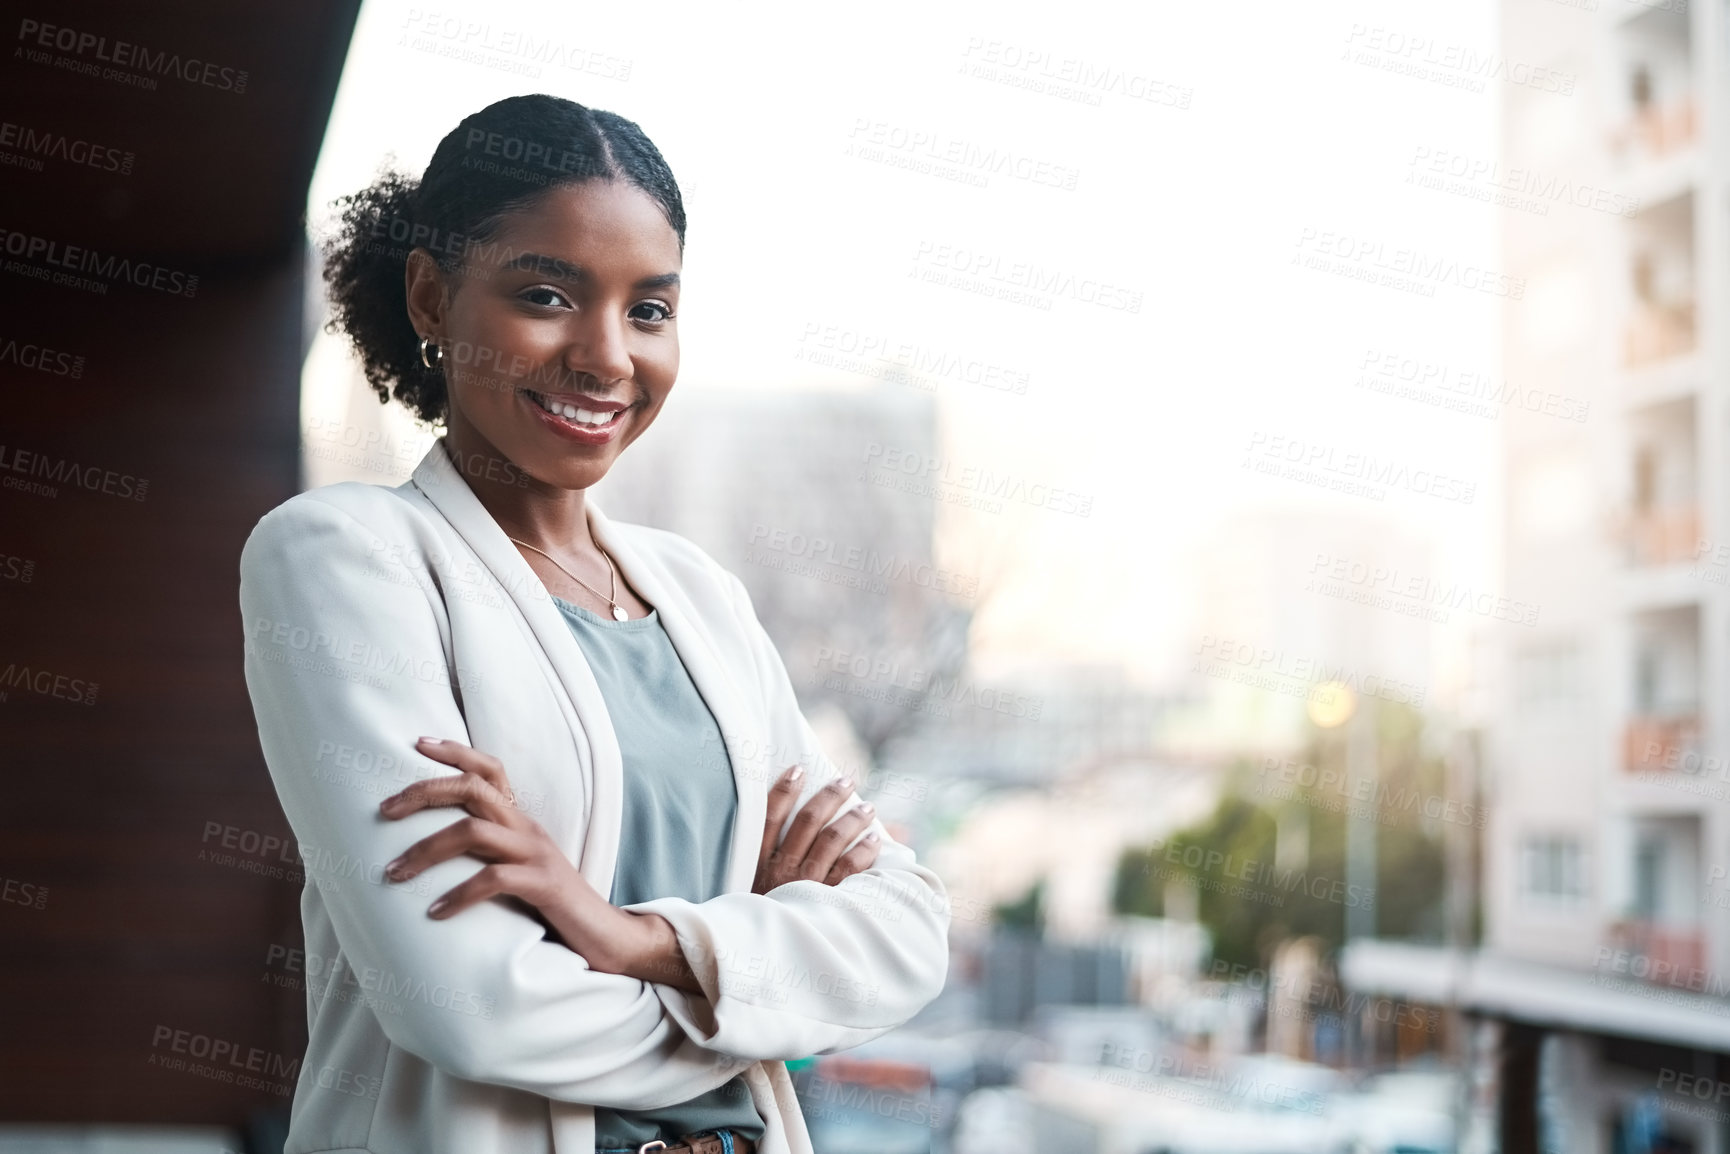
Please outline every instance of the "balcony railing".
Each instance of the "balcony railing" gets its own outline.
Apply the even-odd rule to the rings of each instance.
[[[1683,987],[1697,987],[1706,970],[1706,948],[1704,934],[1698,925],[1664,925],[1636,919],[1613,922],[1608,929],[1607,943],[1613,950],[1625,952],[1637,960],[1626,968],[1626,973],[1654,984]]]
[[[1693,560],[1699,550],[1701,517],[1698,506],[1689,505],[1632,512],[1621,518],[1621,534],[1628,564],[1643,567],[1668,565]]]
[[[1637,717],[1628,722],[1624,731],[1623,767],[1627,773],[1664,772],[1698,772],[1700,764],[1700,722],[1696,713],[1662,717],[1651,716]]]
[[[1624,363],[1626,368],[1638,368],[1692,352],[1697,346],[1695,309],[1692,303],[1664,305],[1643,303],[1635,306],[1627,322],[1624,332]]]
[[[1651,104],[1637,111],[1626,121],[1611,132],[1611,146],[1619,159],[1661,159],[1691,147],[1698,140],[1698,121],[1695,101],[1691,93],[1672,100],[1663,105]]]

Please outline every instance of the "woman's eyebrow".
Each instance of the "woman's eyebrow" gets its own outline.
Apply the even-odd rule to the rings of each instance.
[[[525,251],[501,266],[506,270],[527,269],[555,279],[561,279],[574,283],[580,283],[588,279],[589,274],[584,268],[561,258]],[[640,291],[680,286],[681,278],[679,272],[670,272],[641,279],[632,286]]]
[[[524,252],[501,265],[504,270],[524,269],[557,279],[579,283],[587,278],[587,273],[582,267],[560,258],[532,252]]]

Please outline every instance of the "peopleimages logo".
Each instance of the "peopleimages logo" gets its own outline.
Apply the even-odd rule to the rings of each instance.
[[[928,391],[935,391],[938,381],[974,385],[1016,395],[1027,394],[1031,373],[991,362],[959,355],[949,350],[896,339],[887,334],[813,321],[805,323],[795,358],[882,379],[897,381]]]
[[[29,49],[51,50],[113,67],[95,70],[105,79],[126,78],[126,70],[144,74],[137,79],[162,76],[239,95],[245,92],[249,72],[164,50],[153,50],[143,45],[25,18],[20,22],[18,41]],[[62,66],[77,61],[34,59],[46,53],[32,52],[29,58],[35,63],[50,63]]]
[[[934,129],[906,126],[869,117],[855,117],[845,155],[892,164],[899,158],[915,171],[930,173],[932,165],[953,167],[960,176],[977,177],[980,187],[995,175],[1070,191],[1075,190],[1079,177],[1079,169],[1025,154],[1004,146],[987,146]]]
[[[1231,986],[1245,986],[1258,992],[1279,991],[1287,996],[1277,999],[1285,1008],[1282,1012],[1314,1013],[1320,1011],[1336,1013],[1355,1021],[1366,1015],[1381,1023],[1434,1034],[1442,1027],[1442,1015],[1439,1010],[1376,994],[1350,993],[1334,983],[1322,980],[1314,974],[1286,976],[1216,958],[1212,964],[1210,977]]]
[[[65,701],[72,704],[95,705],[100,685],[96,682],[17,662],[8,662],[0,671],[0,701],[6,700],[8,692],[14,690]]]
[[[1537,209],[1539,215],[1547,215],[1549,203],[1567,202],[1573,206],[1623,217],[1635,216],[1641,204],[1639,198],[1525,167],[1507,167],[1502,162],[1419,145],[1410,163],[1405,183],[1442,191],[1470,190],[1477,200],[1492,200],[1507,207]]]
[[[413,1001],[466,1016],[492,1020],[496,1011],[496,999],[491,996],[427,981],[423,976],[399,974],[384,968],[356,964],[341,954],[327,957],[313,951],[273,944],[267,949],[266,966],[306,976],[310,993],[318,999],[336,996],[341,987],[349,987],[393,1001]],[[324,978],[323,984],[313,984],[310,979]]]
[[[1258,791],[1279,800],[1299,800],[1315,808],[1369,818],[1390,825],[1399,814],[1419,813],[1432,820],[1484,829],[1489,815],[1483,806],[1382,781],[1378,777],[1350,774],[1269,754],[1260,768]]]
[[[42,130],[8,121],[0,121],[0,150],[0,163],[10,163],[37,171],[42,169],[41,160],[50,159],[123,175],[130,174],[135,157],[132,152],[48,130]]]
[[[978,282],[979,287],[993,290],[985,295],[998,295],[1005,299],[1023,300],[1014,293],[1032,294],[1031,300],[1047,302],[1038,306],[1048,310],[1050,300],[1061,297],[1111,310],[1139,314],[1144,293],[1091,278],[1079,278],[1069,272],[1024,261],[1005,261],[1001,256],[964,246],[919,240],[913,257],[914,273],[922,279],[941,284],[945,275],[954,274]],[[997,289],[1008,290],[1010,295],[998,294]],[[955,287],[966,287],[967,282],[957,282]]]
[[[792,558],[806,559],[813,563],[827,564],[864,574],[872,578],[903,581],[922,587],[966,597],[978,595],[978,579],[924,561],[893,554],[886,556],[863,546],[849,546],[821,536],[812,536],[756,523],[746,542],[755,550],[767,550]]]
[[[1515,409],[1579,423],[1587,421],[1590,405],[1588,400],[1514,384],[1481,371],[1465,368],[1455,369],[1441,361],[1371,348],[1365,353],[1354,385],[1379,393],[1410,399],[1481,418],[1498,419],[1504,410]]]
[[[13,364],[19,367],[52,375],[77,379],[81,377],[85,366],[85,357],[30,342],[22,342],[12,338],[0,338],[0,364]]]
[[[1292,264],[1401,288],[1409,288],[1433,296],[1436,285],[1444,285],[1512,300],[1523,300],[1526,280],[1452,257],[1429,254],[1407,246],[1391,246],[1378,239],[1311,227],[1301,228]]]
[[[1489,80],[1559,95],[1573,95],[1577,81],[1575,74],[1537,66],[1460,43],[1438,42],[1425,34],[1356,23],[1352,24],[1342,59],[1481,93]]]
[[[1474,503],[1477,483],[1422,467],[1414,468],[1398,460],[1312,440],[1259,429],[1252,431],[1242,467],[1264,474],[1308,483],[1382,501],[1389,489],[1400,489],[1415,494],[1463,504]]]
[[[1201,887],[1281,907],[1284,895],[1303,893],[1314,899],[1355,908],[1374,908],[1375,887],[1357,885],[1297,868],[1282,868],[1275,863],[1247,858],[1195,843],[1155,838],[1143,863],[1143,875],[1170,880],[1188,880]],[[1166,862],[1189,873],[1154,865],[1152,857],[1156,852]],[[1231,886],[1218,882],[1220,878],[1243,885]]]
[[[92,249],[16,231],[0,229],[0,249],[5,255],[27,261],[40,261],[53,268],[110,281],[122,281],[138,287],[190,298],[195,297],[199,277],[186,272],[111,254],[104,255]],[[10,267],[14,262],[9,262],[7,271],[28,274],[31,270],[41,274],[41,279],[49,279],[49,269],[32,269],[28,266]],[[91,288],[92,284],[88,282],[73,287]]]
[[[499,26],[483,21],[469,20],[458,14],[410,7],[401,22],[398,45],[460,62],[477,64],[538,79],[544,66],[620,82],[629,82],[634,64],[632,60],[544,34],[537,29]]]
[[[1389,677],[1356,671],[1338,663],[1310,656],[1292,654],[1282,649],[1204,634],[1193,653],[1197,659],[1190,671],[1307,697],[1329,694],[1341,686],[1360,696],[1369,696],[1422,708],[1427,692],[1423,686]]]
[[[54,458],[35,451],[0,444],[0,473],[19,475],[127,499],[143,502],[148,492],[148,480],[96,466],[83,466],[64,458]],[[14,488],[55,497],[59,491],[50,486],[32,481],[21,481],[7,475],[0,483],[4,488]]]
[[[187,1056],[241,1071],[291,1079],[298,1076],[301,1062],[299,1058],[191,1031],[158,1024],[153,1030],[152,1049]],[[153,1054],[151,1064],[160,1064]]]
[[[1109,95],[1187,111],[1195,90],[1159,78],[1150,71],[1127,69],[1003,40],[970,37],[962,55],[962,74],[1094,106],[1101,104],[1103,96]]]
[[[1433,614],[1430,619],[1446,623],[1450,610],[1462,610],[1482,617],[1530,627],[1537,625],[1541,606],[1481,590],[1459,581],[1441,581],[1392,566],[1318,552],[1310,567],[1306,590],[1420,617],[1426,609]]]

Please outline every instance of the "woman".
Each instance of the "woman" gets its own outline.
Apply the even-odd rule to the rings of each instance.
[[[260,520],[240,560],[247,675],[267,764],[303,855],[310,1041],[293,1104],[288,1153],[516,1154],[657,1149],[781,1153],[811,1149],[783,1060],[855,1046],[901,1024],[941,990],[947,965],[947,896],[939,879],[888,833],[820,749],[742,584],[693,544],[668,532],[610,521],[585,493],[653,422],[674,384],[685,214],[661,155],[632,122],[545,95],[504,99],[469,117],[442,141],[419,183],[388,175],[346,203],[342,229],[325,253],[336,325],[352,339],[374,389],[446,429],[403,487],[335,484],[295,496]]]

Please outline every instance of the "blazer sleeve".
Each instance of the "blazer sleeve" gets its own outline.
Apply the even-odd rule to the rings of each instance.
[[[261,518],[241,554],[240,602],[246,633],[244,667],[268,770],[348,964],[384,986],[433,992],[401,999],[402,1012],[376,1016],[388,1040],[457,1078],[507,1086],[563,1101],[624,1109],[652,1108],[682,1101],[725,1083],[749,1064],[705,1049],[685,1033],[648,982],[591,970],[580,954],[546,938],[540,923],[498,898],[441,921],[427,915],[431,900],[479,871],[483,863],[464,855],[425,871],[426,886],[396,886],[382,878],[382,867],[420,839],[466,816],[458,807],[437,808],[392,821],[378,814],[379,796],[316,777],[321,751],[344,748],[406,760],[424,776],[459,772],[414,752],[419,735],[468,739],[458,695],[508,691],[509,686],[478,683],[448,660],[448,618],[427,573],[400,560],[421,554],[409,541],[387,542],[341,506],[305,493]]]
[[[721,1053],[761,1059],[786,1059],[843,1050],[876,1038],[908,1020],[941,991],[947,977],[950,910],[946,889],[936,873],[918,862],[913,850],[892,838],[876,818],[864,832],[877,831],[881,848],[874,866],[833,886],[807,879],[786,883],[765,894],[731,892],[701,903],[666,897],[628,907],[666,916],[708,1000],[704,1002],[672,987],[656,986],[664,1001],[694,1039]],[[771,782],[794,760],[807,767],[805,783],[793,813],[838,774],[801,711],[782,658],[756,616],[742,581],[718,567],[749,640],[750,673],[770,722],[769,759],[752,770]],[[861,802],[855,789],[839,813]]]

